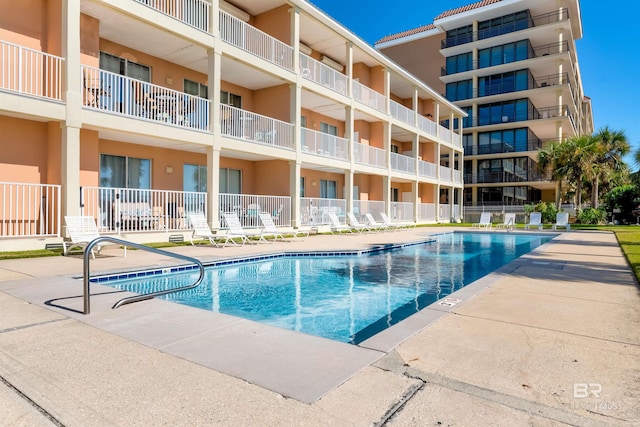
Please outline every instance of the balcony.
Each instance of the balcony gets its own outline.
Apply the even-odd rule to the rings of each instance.
[[[541,149],[543,143],[538,139],[529,139],[531,140],[521,143],[517,142],[513,144],[507,143],[494,143],[489,145],[471,146],[464,146],[464,156],[475,155],[494,154],[516,152],[536,151]]]
[[[62,70],[64,59],[59,57],[0,40],[0,90],[8,91],[30,96],[56,101],[62,101]]]
[[[309,226],[330,225],[331,223],[329,216],[329,213],[335,213],[338,218],[344,221],[345,219],[346,205],[346,200],[342,199],[318,198],[310,198],[302,197],[300,200],[300,221],[303,226]]]
[[[497,26],[480,30],[462,35],[447,38],[441,41],[441,49],[444,49],[455,46],[498,36],[523,30],[530,28],[568,20],[569,16],[567,8],[561,8],[561,9],[532,17],[527,20],[523,20],[515,21]]]
[[[186,24],[204,32],[210,33],[209,22],[209,18],[211,2],[203,0],[133,0],[164,14],[172,17]]]
[[[82,65],[83,87],[83,106],[88,109],[140,119],[198,131],[208,131],[210,100],[190,95],[163,87],[102,70]]]
[[[0,239],[20,237],[60,237],[61,211],[61,185],[35,184],[11,182],[1,182],[0,187]]]
[[[432,178],[435,179],[437,178],[436,169],[436,165],[425,161],[419,160],[418,163],[418,172],[420,177]]]
[[[485,126],[510,123],[524,121],[567,117],[575,128],[573,115],[569,110],[568,105],[558,106],[539,108],[535,108],[530,106],[527,110],[505,113],[502,115],[493,115],[481,118],[475,117],[472,119],[469,127]]]
[[[300,70],[302,77],[306,79],[327,87],[332,90],[343,95],[347,95],[347,76],[320,62],[300,52]]]
[[[386,150],[356,142],[354,142],[354,159],[355,163],[382,168],[386,168],[386,158],[387,152]]]
[[[406,173],[415,174],[415,158],[392,152],[391,155],[391,168],[392,170]]]
[[[301,142],[302,152],[339,160],[348,160],[348,140],[335,136],[309,129],[303,128]]]
[[[262,145],[291,150],[295,149],[293,134],[295,128],[289,123],[227,105],[220,105],[221,113],[221,132],[223,136],[239,139]]]
[[[497,84],[485,85],[473,91],[473,98],[490,96],[521,91],[543,88],[559,85],[568,84],[569,82],[569,78],[568,73],[561,73],[532,78],[531,76],[527,79],[526,84],[517,81],[517,79],[513,79],[510,81]]]
[[[354,80],[353,79],[352,84],[353,96],[355,100],[376,110],[382,112],[386,112],[386,97],[378,92]]]
[[[293,49],[288,45],[235,17],[221,10],[219,13],[220,36],[222,40],[234,46],[271,63],[290,71],[293,71]]]
[[[448,167],[443,166],[439,166],[440,174],[440,180],[443,181],[447,181],[451,182],[452,180],[452,169]]]
[[[438,125],[433,121],[426,118],[422,116],[418,116],[418,128],[432,137],[437,137],[437,127]]]
[[[390,113],[392,117],[402,122],[413,126],[415,122],[415,111],[395,101],[390,100]]]

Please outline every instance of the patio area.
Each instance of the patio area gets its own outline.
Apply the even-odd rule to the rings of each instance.
[[[92,315],[85,316],[71,310],[82,305],[82,260],[76,256],[0,261],[0,418],[10,425],[195,425],[433,425],[637,425],[640,421],[640,289],[612,233],[574,232],[559,234],[554,240],[459,291],[455,306],[433,305],[356,347],[260,325],[152,299],[111,311],[108,294],[92,298]],[[373,245],[424,240],[425,236],[455,230],[447,227],[420,227],[408,230],[347,236],[315,235],[304,241],[222,248],[183,246],[170,250],[208,260],[290,250],[364,249]],[[93,273],[170,265],[173,261],[158,255],[131,250],[124,259],[119,249],[104,249],[104,255],[91,263]]]

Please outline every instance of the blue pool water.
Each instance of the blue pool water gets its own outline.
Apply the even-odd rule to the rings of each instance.
[[[509,262],[551,239],[549,235],[472,233],[447,233],[436,237],[436,241],[399,248],[345,256],[287,256],[271,257],[265,260],[207,267],[205,280],[199,287],[183,292],[168,295],[161,298],[190,306],[240,317],[275,326],[344,342],[357,344]],[[143,293],[182,286],[193,282],[198,275],[192,271],[125,280],[111,281],[103,283],[117,288],[138,293]]]

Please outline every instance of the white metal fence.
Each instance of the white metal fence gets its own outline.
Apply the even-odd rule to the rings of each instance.
[[[386,108],[386,97],[378,92],[354,80],[353,79],[352,86],[353,96],[355,100],[359,102],[375,109],[381,112],[385,112]]]
[[[415,173],[415,158],[392,152],[390,160],[391,162],[391,169],[397,171],[409,173]]]
[[[433,121],[421,116],[418,116],[418,128],[432,137],[436,137],[437,133],[437,127],[438,125]]]
[[[346,200],[342,199],[312,198],[303,197],[300,201],[300,217],[301,225],[306,226],[330,225],[329,213],[335,213],[338,218],[344,223],[346,220]]]
[[[300,52],[300,70],[302,77],[327,87],[334,91],[344,95],[347,95],[347,76],[324,64]]]
[[[410,202],[391,202],[390,209],[390,217],[393,221],[402,222],[414,222],[414,204]]]
[[[19,183],[9,182],[0,182],[0,238],[60,236],[61,212],[61,185],[56,185]]]
[[[208,130],[210,100],[206,99],[145,82],[87,66],[82,66],[83,90],[83,105],[88,108],[129,116],[145,120],[155,121],[186,128],[204,131]]]
[[[445,181],[452,181],[452,169],[448,167],[443,166],[439,166],[440,172],[440,180]]]
[[[0,89],[16,92],[23,94],[56,100],[62,100],[62,91],[61,86],[63,58],[0,40]]]
[[[209,1],[201,0],[134,0],[172,17],[186,24],[205,32],[210,32],[209,25],[209,16],[211,4]]]
[[[81,209],[82,215],[95,217],[101,233],[139,232],[158,231],[177,231],[189,229],[188,218],[189,213],[196,212],[207,214],[207,194],[202,192],[190,192],[140,189],[97,187],[81,187]]]
[[[397,119],[403,122],[413,126],[414,124],[415,112],[411,109],[392,100],[390,100],[390,113],[392,117]]]
[[[302,152],[319,155],[320,156],[344,160],[348,160],[348,140],[335,136],[305,128],[302,128],[301,143]]]
[[[382,168],[386,168],[386,157],[387,153],[385,150],[360,143],[354,141],[354,160],[356,163],[378,167]]]
[[[436,207],[435,203],[420,203],[418,207],[418,221],[436,221]]]
[[[233,212],[237,214],[243,227],[253,228],[262,226],[258,215],[263,212],[267,212],[271,215],[276,226],[291,226],[291,198],[287,196],[254,195],[246,194],[232,194],[224,193],[219,195],[219,207],[221,212]],[[221,227],[225,228],[227,226],[222,217],[220,219]]]
[[[419,175],[423,177],[434,178],[434,180],[437,176],[436,175],[436,165],[425,161],[419,160],[418,163],[419,171]]]
[[[274,119],[227,105],[220,105],[221,111],[221,132],[225,136],[247,140],[255,143],[294,150],[293,126],[289,123]]]
[[[380,213],[382,212],[386,212],[386,205],[384,201],[360,200],[353,200],[353,212],[356,217],[361,219],[367,212],[373,215],[376,220],[381,220]]]
[[[288,70],[293,70],[293,49],[288,45],[260,30],[223,11],[219,11],[219,17],[220,35],[222,40],[263,59]]]

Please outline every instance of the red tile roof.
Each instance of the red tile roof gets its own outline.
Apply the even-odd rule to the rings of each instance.
[[[472,4],[453,9],[444,12],[434,18],[434,21],[440,19],[464,12],[493,4],[503,0],[483,0]]]
[[[435,24],[429,24],[420,27],[408,30],[398,33],[394,34],[384,37],[376,42],[376,44],[386,42],[400,38],[409,36],[430,30],[435,28]]]

